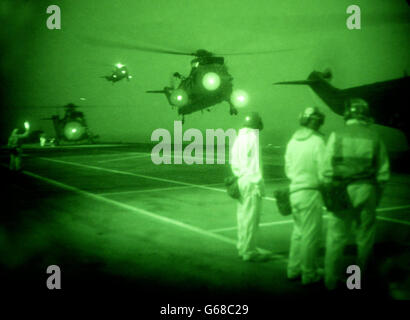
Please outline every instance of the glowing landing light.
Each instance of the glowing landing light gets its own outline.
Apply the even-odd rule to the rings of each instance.
[[[117,63],[116,66],[118,68],[122,68],[124,65],[120,63]]]
[[[30,125],[29,126],[29,122],[24,122],[24,127],[27,129],[29,129]]]
[[[234,106],[240,108],[244,107],[248,104],[249,98],[249,97],[246,91],[242,90],[236,90],[232,93],[231,97],[231,101]]]
[[[64,127],[64,134],[68,141],[75,141],[80,139],[85,133],[85,129],[86,129],[82,124],[77,121],[73,121],[66,123],[66,125]]]
[[[126,71],[124,70],[122,70],[122,72],[124,75]]]
[[[220,78],[218,74],[213,72],[209,72],[205,74],[202,80],[202,85],[203,83],[204,88],[210,91],[217,90],[215,89],[219,88],[221,82]]]
[[[185,91],[181,89],[177,89],[172,92],[170,97],[171,103],[172,104],[177,106],[181,106],[185,105],[188,101],[188,97]]]
[[[133,77],[130,75],[129,74],[128,79],[131,79]]]

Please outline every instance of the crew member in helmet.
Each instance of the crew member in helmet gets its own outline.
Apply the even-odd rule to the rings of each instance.
[[[29,129],[30,127],[28,122],[23,123],[25,127],[25,131],[21,131],[23,130],[17,128],[13,129],[13,130],[8,140],[8,147],[10,150],[10,160],[9,169],[13,172],[20,172],[21,170],[22,146],[22,140],[27,137],[28,137],[29,133]]]
[[[345,274],[347,266],[343,266],[343,251],[352,232],[356,235],[357,251],[357,264],[360,268],[363,275],[372,250],[375,238],[376,209],[382,193],[383,188],[389,178],[389,162],[384,143],[371,126],[372,121],[367,102],[362,99],[356,98],[347,101],[344,115],[345,123],[344,128],[331,134],[326,147],[323,175],[325,183],[340,182],[346,184],[348,199],[351,208],[340,212],[331,212],[329,217],[326,243],[325,266],[325,285],[329,290],[336,289],[342,280],[346,284],[346,280],[341,277]]]
[[[238,177],[238,185],[241,196],[237,205],[237,213],[238,235],[237,246],[239,257],[245,261],[260,262],[269,260],[270,256],[268,254],[259,252],[256,246],[256,236],[258,229],[261,211],[262,199],[264,195],[264,185],[259,145],[259,134],[263,127],[262,119],[258,113],[253,112],[246,115],[243,126],[240,130],[232,148],[231,159],[231,166],[233,174]]]
[[[289,280],[301,280],[302,284],[305,285],[316,283],[321,280],[323,271],[318,264],[318,256],[321,237],[323,208],[323,202],[321,194],[319,190],[320,182],[320,178],[319,174],[324,158],[325,144],[323,136],[319,131],[324,122],[325,116],[317,107],[307,107],[299,117],[300,128],[293,135],[286,148],[285,159],[285,171],[287,176],[290,180],[290,199],[294,221],[293,231],[292,231],[288,264],[287,269],[287,276]]]

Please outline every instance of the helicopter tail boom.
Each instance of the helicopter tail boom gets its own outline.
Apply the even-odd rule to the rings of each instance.
[[[328,81],[331,77],[331,73],[329,72],[322,73],[322,72],[313,71],[309,76],[307,80],[302,80],[279,82],[273,84],[286,85],[308,85],[336,114],[342,115],[344,110],[345,92],[334,87]]]
[[[166,91],[164,90],[150,90],[146,91],[146,93],[166,93]]]
[[[297,81],[285,81],[273,83],[276,85],[288,85],[286,84],[293,85],[310,85],[314,83],[314,81],[308,80],[301,80]]]

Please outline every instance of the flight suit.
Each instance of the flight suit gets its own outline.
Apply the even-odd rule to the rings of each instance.
[[[323,164],[325,145],[323,137],[312,129],[305,127],[301,127],[293,136],[287,146],[285,156],[285,171],[287,176],[290,180],[290,199],[294,224],[291,238],[289,258],[287,270],[287,275],[289,279],[295,279],[301,276],[302,284],[308,284],[316,282],[320,279],[318,260],[318,256],[321,238],[323,206],[323,201],[319,189],[320,178],[319,176],[320,168]]]
[[[329,218],[326,244],[325,265],[325,286],[331,290],[337,288],[338,284],[346,270],[342,263],[343,259],[343,252],[352,232],[354,232],[357,249],[357,264],[363,272],[365,269],[374,244],[375,236],[376,209],[382,193],[383,185],[389,180],[389,163],[385,147],[379,137],[366,122],[350,118],[346,123],[345,129],[332,133],[326,146],[325,161],[323,171],[324,182],[338,181],[347,182],[347,193],[350,200],[351,209],[338,212],[331,212]]]
[[[233,174],[238,177],[238,184],[241,196],[237,205],[237,213],[238,235],[237,247],[239,255],[245,261],[254,259],[259,254],[256,247],[256,234],[258,229],[262,205],[262,197],[264,194],[264,184],[262,176],[262,171],[261,160],[259,156],[259,130],[248,128],[241,128],[232,148],[231,157],[231,166]]]

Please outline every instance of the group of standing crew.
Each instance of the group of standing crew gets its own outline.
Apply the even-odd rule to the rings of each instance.
[[[356,98],[347,101],[344,116],[345,124],[342,129],[332,132],[326,143],[324,137],[319,130],[324,123],[325,116],[317,107],[306,108],[299,118],[300,127],[293,135],[286,147],[285,160],[285,172],[290,181],[289,189],[290,201],[294,223],[291,238],[287,274],[288,279],[293,280],[299,279],[305,285],[319,282],[323,279],[328,290],[336,289],[342,280],[343,270],[343,254],[350,236],[354,234],[357,247],[357,264],[363,272],[366,268],[375,239],[376,210],[385,185],[389,178],[389,162],[384,143],[373,129],[368,104],[364,100]],[[237,214],[238,226],[238,255],[245,261],[266,261],[270,259],[269,254],[257,250],[256,237],[261,211],[262,198],[265,196],[261,158],[259,148],[259,133],[264,127],[259,113],[249,113],[232,149],[231,168],[238,181],[241,196],[238,202]],[[319,251],[322,237],[322,221],[325,211],[325,202],[323,196],[323,187],[331,187],[340,184],[345,193],[348,204],[345,209],[329,211],[324,263],[324,269],[320,267]]]

